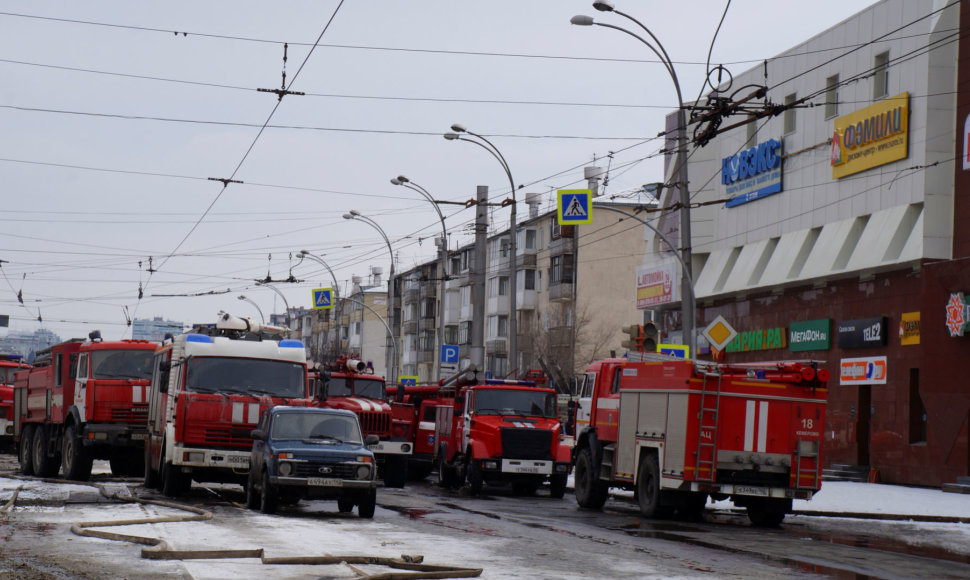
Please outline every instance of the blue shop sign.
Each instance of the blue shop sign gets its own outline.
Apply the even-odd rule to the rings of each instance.
[[[726,207],[732,207],[758,199],[782,191],[782,141],[775,139],[772,139],[740,152],[733,156],[722,159],[722,183],[726,188],[726,194],[730,198],[726,203]]]

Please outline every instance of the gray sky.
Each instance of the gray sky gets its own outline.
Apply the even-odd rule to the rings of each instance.
[[[311,288],[332,285],[318,264],[294,258],[301,248],[323,256],[343,284],[379,265],[387,275],[390,253],[375,228],[340,217],[353,208],[378,222],[391,240],[399,272],[433,258],[440,224],[429,201],[388,181],[402,173],[440,199],[462,201],[474,197],[476,185],[488,185],[495,200],[508,197],[508,181],[498,162],[479,147],[441,138],[454,122],[487,136],[506,157],[519,190],[519,216],[527,215],[524,192],[542,192],[545,211],[554,207],[556,189],[580,185],[583,165],[611,167],[608,194],[628,195],[642,184],[662,180],[659,133],[677,98],[670,78],[649,49],[627,35],[601,27],[572,27],[570,17],[580,13],[617,26],[636,27],[622,17],[595,11],[589,1],[553,0],[467,2],[452,0],[321,0],[284,2],[220,1],[0,2],[0,169],[3,206],[0,221],[0,314],[10,314],[12,330],[33,331],[42,325],[68,339],[99,327],[107,339],[130,336],[125,317],[161,317],[188,322],[211,322],[220,309],[257,318],[254,307],[236,299],[242,293],[255,300],[266,315],[284,308],[276,293],[253,284],[259,278],[285,279],[290,272],[304,283],[278,286],[293,306],[310,306]],[[738,74],[809,38],[871,4],[868,0],[822,0],[776,3],[735,0],[731,5],[713,49],[712,61]],[[708,49],[726,1],[620,1],[617,6],[651,27],[675,62],[685,99],[692,100],[700,92]],[[453,247],[467,241],[471,210],[442,205]],[[307,93],[283,98],[255,89],[281,87],[283,43],[288,43],[286,70],[288,89]],[[507,227],[508,208],[495,211],[494,226]],[[228,185],[207,179],[232,177],[245,183]],[[160,296],[223,292],[205,296]]]

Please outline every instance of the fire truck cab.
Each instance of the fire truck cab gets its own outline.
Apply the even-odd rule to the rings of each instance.
[[[636,491],[641,513],[647,517],[667,516],[676,511],[688,516],[700,513],[708,498],[729,499],[746,509],[753,525],[776,526],[791,511],[792,499],[810,499],[821,488],[821,448],[825,417],[828,373],[814,362],[788,362],[730,365],[678,359],[661,355],[642,355],[649,360],[609,359],[594,362],[587,368],[578,418],[578,435],[574,451],[576,499],[581,507],[600,508],[606,500],[610,486]]]
[[[189,332],[168,340],[155,352],[152,379],[153,387],[148,410],[149,439],[144,449],[145,483],[147,487],[156,487],[169,497],[176,497],[189,489],[192,480],[245,484],[248,477],[253,439],[251,434],[264,411],[276,405],[307,406],[309,402],[305,347],[301,341],[282,338],[289,329],[263,325],[222,312],[214,325],[197,326]]]
[[[0,448],[9,448],[13,445],[14,437],[14,407],[13,403],[14,391],[13,385],[16,371],[32,368],[30,364],[24,363],[20,354],[0,354]]]
[[[472,369],[462,374],[452,387],[443,386],[436,408],[435,436],[437,465],[440,484],[447,487],[461,487],[467,479],[472,493],[479,494],[486,482],[510,482],[517,493],[532,494],[543,482],[549,480],[551,497],[562,498],[570,468],[570,448],[564,441],[557,410],[557,397],[554,389],[538,388],[530,381],[491,379],[478,381]]]

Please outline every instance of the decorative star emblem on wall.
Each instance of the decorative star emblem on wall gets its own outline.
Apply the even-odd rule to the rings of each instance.
[[[951,293],[946,308],[946,325],[950,332],[951,337],[963,336],[968,322],[968,306],[962,291],[955,293]]]

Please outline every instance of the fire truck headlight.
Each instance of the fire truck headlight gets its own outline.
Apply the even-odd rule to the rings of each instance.
[[[494,460],[488,460],[484,462],[484,468],[488,470],[493,470],[498,469],[498,462]]]
[[[557,464],[555,467],[555,471],[559,473],[563,473],[567,472],[568,468],[568,464]]]
[[[188,452],[183,455],[183,460],[190,463],[203,463],[205,459],[205,454],[201,452]]]
[[[781,459],[781,464],[786,467],[790,467],[791,466],[791,462],[790,458],[786,457],[785,457]]]
[[[749,462],[753,464],[757,465],[761,464],[762,460],[762,459],[759,455],[755,454],[751,454],[749,457]]]
[[[285,477],[291,475],[293,471],[293,467],[292,463],[286,462],[280,462],[278,469],[280,475]]]
[[[739,464],[743,464],[745,461],[743,455],[738,454],[738,455],[735,456],[735,462]]]
[[[357,467],[357,479],[361,480],[365,480],[370,479],[371,473],[371,465],[361,465]]]
[[[407,453],[411,452],[411,448],[410,444],[406,443],[401,445],[401,448],[402,452]]]

